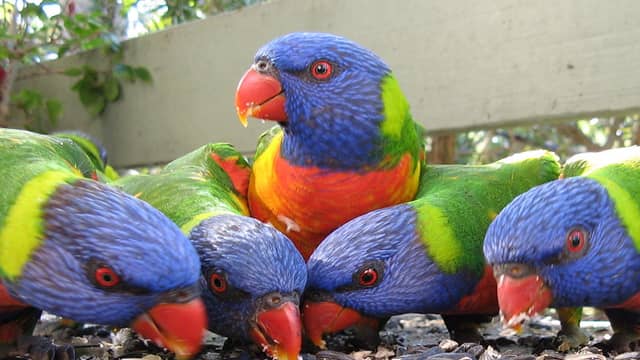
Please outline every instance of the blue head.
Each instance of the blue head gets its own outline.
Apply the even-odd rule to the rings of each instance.
[[[202,265],[201,284],[209,318],[210,330],[240,342],[254,341],[267,348],[267,352],[285,351],[291,354],[299,352],[301,343],[299,311],[299,302],[307,280],[306,266],[302,257],[291,241],[273,227],[246,216],[228,214],[215,216],[204,220],[191,231],[190,237],[200,257]],[[283,334],[269,332],[277,326]]]
[[[393,315],[413,312],[418,313],[437,313],[454,308],[463,296],[471,292],[479,278],[470,274],[446,274],[428,256],[420,234],[416,209],[411,204],[404,204],[373,211],[350,221],[330,234],[313,253],[308,262],[309,276],[304,314],[305,327],[312,340],[317,343],[323,333],[341,331],[322,321],[328,310],[320,305],[317,312],[313,303],[334,302],[341,307],[333,307],[339,312],[342,307],[352,309],[365,317],[383,319]]]
[[[384,118],[382,94],[383,78],[391,74],[388,66],[374,53],[343,37],[322,33],[291,33],[270,42],[257,51],[254,64],[238,87],[237,100],[239,113],[247,114],[248,108],[256,104],[262,106],[251,109],[251,114],[257,117],[279,121],[284,128],[285,134],[281,155],[296,165],[314,165],[322,167],[350,169],[379,163],[383,155],[381,147],[383,141],[380,125]],[[269,83],[269,90],[262,90],[265,83]]]
[[[29,262],[24,265],[21,275],[14,281],[4,281],[10,292],[23,302],[55,314],[82,322],[124,326],[129,325],[134,318],[161,302],[185,302],[198,296],[199,259],[190,242],[170,220],[146,203],[103,184],[87,180],[79,180],[73,184],[60,186],[50,198],[45,206],[43,216],[45,226],[42,243],[33,253]]]
[[[488,262],[496,268],[496,275],[504,274],[524,279],[528,275],[537,275],[551,292],[552,305],[565,307],[614,305],[622,302],[640,290],[640,256],[616,212],[615,206],[606,189],[596,181],[585,177],[575,177],[555,181],[538,186],[519,196],[506,206],[489,227],[484,244],[484,252]]]

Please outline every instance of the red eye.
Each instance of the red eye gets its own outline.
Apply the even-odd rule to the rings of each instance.
[[[584,248],[586,241],[586,235],[584,231],[577,229],[573,229],[575,230],[570,231],[567,237],[566,241],[566,245],[567,249],[571,252],[580,252]]]
[[[95,272],[95,277],[96,281],[100,286],[105,287],[112,287],[120,283],[120,278],[111,268],[107,267],[98,267]]]
[[[210,285],[211,290],[215,292],[216,293],[224,293],[227,289],[227,283],[225,278],[222,274],[218,273],[213,273],[210,277],[209,285]]]
[[[331,76],[333,71],[333,67],[331,63],[324,60],[314,62],[311,66],[311,73],[314,78],[320,80],[326,80]]]
[[[378,279],[378,273],[376,269],[372,268],[368,268],[366,269],[365,269],[359,274],[358,281],[361,286],[371,286],[377,283]]]

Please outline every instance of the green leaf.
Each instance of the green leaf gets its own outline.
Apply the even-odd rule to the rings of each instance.
[[[153,79],[151,74],[149,70],[145,67],[140,66],[135,68],[134,71],[137,78],[146,83],[151,83]]]
[[[46,104],[47,112],[49,119],[49,120],[52,125],[56,125],[57,122],[62,114],[62,111],[63,107],[61,102],[55,99],[48,99],[45,104]]]
[[[119,98],[120,92],[120,84],[118,80],[114,77],[109,77],[105,82],[103,86],[104,88],[104,94],[107,100],[111,102],[115,101]]]
[[[135,73],[134,69],[130,66],[125,64],[118,64],[113,67],[113,74],[118,78],[131,82],[135,81]]]
[[[91,39],[82,43],[80,47],[84,50],[90,50],[103,47],[107,45],[104,38],[100,37],[96,37],[98,38]]]
[[[58,58],[60,58],[64,56],[70,49],[71,45],[69,44],[64,44],[59,47],[57,52]],[[75,76],[77,75],[72,75]]]
[[[0,46],[0,60],[6,59],[9,58],[10,54],[10,52],[7,47],[3,46]]]
[[[27,3],[25,7],[20,11],[21,16],[25,18],[30,17],[36,17],[44,21],[48,20],[47,19],[47,15],[46,14],[41,7],[32,3]]]
[[[103,112],[105,108],[106,104],[106,99],[103,97],[96,97],[94,102],[91,103],[85,106],[90,115],[95,116],[96,116]]]
[[[43,97],[41,93],[33,90],[27,89],[22,89],[17,93],[12,95],[12,99],[16,104],[19,107],[27,111],[31,111],[41,106],[43,102]]]
[[[79,76],[79,75],[83,74],[83,69],[77,67],[73,67],[73,68],[66,69],[63,73],[68,76]]]
[[[101,113],[104,109],[106,104],[106,100],[100,88],[88,87],[84,86],[80,87],[78,91],[79,97],[81,102],[87,110],[93,117]]]

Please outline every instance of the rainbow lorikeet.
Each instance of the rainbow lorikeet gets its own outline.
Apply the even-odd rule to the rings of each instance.
[[[106,185],[87,178],[96,171],[93,162],[76,143],[66,138],[42,135],[20,130],[0,129],[0,260],[0,334],[4,343],[15,343],[19,337],[29,333],[42,310],[80,322],[133,327],[138,333],[175,352],[178,357],[187,358],[198,352],[206,323],[204,303],[199,299],[198,275],[200,263],[196,252],[188,240],[172,222],[158,211],[142,201]]]
[[[424,146],[422,129],[412,118],[407,101],[390,69],[376,54],[345,38],[325,33],[292,33],[271,41],[258,50],[253,64],[240,81],[236,95],[236,107],[243,125],[248,116],[279,122],[279,127],[261,138],[252,168],[248,197],[251,215],[274,226],[290,238],[306,259],[327,234],[350,219],[372,210],[412,200],[417,191]]]
[[[51,135],[61,138],[67,138],[73,141],[84,151],[91,161],[96,171],[90,176],[95,180],[106,182],[117,179],[120,175],[107,163],[108,155],[106,147],[96,138],[83,132],[75,130],[70,130],[66,131],[60,131],[52,133]]]
[[[274,228],[248,216],[246,197],[250,168],[244,158],[231,145],[218,143],[203,146],[171,162],[157,174],[122,177],[115,185],[156,207],[176,222],[189,237],[199,254],[201,262],[201,283],[209,320],[209,329],[238,343],[254,342],[274,359],[297,359],[300,352],[302,340],[299,302],[306,283],[306,267],[303,259],[290,240]]]
[[[388,317],[405,313],[441,313],[452,338],[462,342],[482,339],[477,330],[477,323],[497,313],[496,284],[491,268],[485,263],[482,248],[485,233],[491,221],[512,198],[534,186],[558,178],[560,166],[554,153],[543,151],[535,151],[518,154],[488,165],[428,165],[423,171],[420,190],[414,201],[373,211],[349,221],[328,236],[314,252],[308,262],[309,278],[303,308],[303,320],[307,335],[315,345],[324,346],[323,336],[353,327],[356,334],[375,335]]]
[[[519,327],[522,321],[550,306],[564,308],[591,306],[604,309],[615,332],[610,342],[614,349],[628,351],[630,343],[640,338],[640,200],[640,147],[631,147],[577,155],[568,160],[564,167],[563,178],[534,188],[513,200],[494,221],[486,235],[484,252],[499,280],[498,299],[505,322],[510,326]],[[573,332],[573,345],[580,344],[579,333]]]

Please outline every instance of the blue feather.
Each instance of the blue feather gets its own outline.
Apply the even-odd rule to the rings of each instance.
[[[437,313],[449,310],[456,305],[460,298],[472,291],[478,281],[477,275],[461,273],[457,274],[446,274],[429,258],[416,226],[417,213],[411,205],[404,204],[374,211],[354,219],[339,228],[327,237],[314,252],[308,262],[309,280],[307,289],[329,292],[340,306],[352,308],[366,315],[380,318],[403,313],[415,312],[422,313]],[[377,261],[383,264],[382,279],[378,285],[368,288],[358,287],[354,280],[354,273],[364,265],[373,261]]]
[[[380,148],[382,140],[380,125],[384,118],[381,94],[381,82],[383,77],[390,73],[390,69],[377,55],[353,42],[335,35],[320,33],[292,33],[276,39],[262,47],[256,54],[256,60],[266,60],[271,62],[277,70],[277,74],[286,95],[286,111],[288,115],[288,122],[284,130],[286,134],[281,151],[283,157],[293,164],[301,166],[311,164],[324,168],[341,169],[352,169],[380,163],[384,154]],[[320,82],[307,75],[307,71],[316,60],[327,60],[334,64],[335,76],[325,82]],[[334,159],[340,159],[339,165]]]
[[[514,199],[496,218],[489,228],[484,243],[484,253],[490,264],[521,263],[531,265],[544,280],[553,293],[553,306],[562,307],[587,306],[605,307],[621,303],[640,290],[640,256],[616,212],[614,204],[604,187],[590,178],[576,177],[551,182],[534,188]],[[566,249],[567,235],[575,228],[583,229],[588,235],[584,253],[574,255]]]
[[[302,257],[289,239],[272,227],[252,218],[239,215],[226,214],[212,217],[203,221],[191,231],[190,237],[201,258],[203,275],[214,271],[225,273],[229,288],[223,297],[209,290],[208,279],[202,278],[203,298],[207,307],[210,329],[216,333],[239,340],[249,341],[249,326],[258,305],[258,299],[268,294],[277,292],[283,295],[301,296],[307,280],[306,266]]]
[[[13,296],[28,304],[76,321],[124,326],[141,313],[155,305],[163,294],[175,289],[192,287],[198,280],[200,263],[196,252],[188,240],[172,222],[151,206],[131,196],[102,184],[87,180],[80,180],[72,185],[62,185],[50,198],[44,210],[46,228],[41,246],[35,250],[30,261],[24,266],[22,274],[15,282],[6,281],[5,285]],[[124,286],[104,289],[97,286],[90,266],[95,263],[107,265],[119,276]]]

